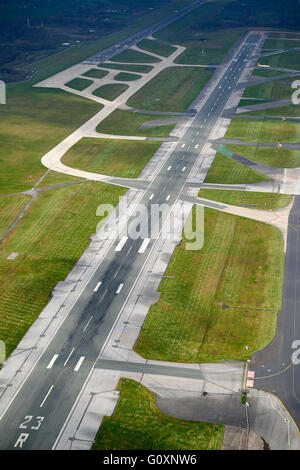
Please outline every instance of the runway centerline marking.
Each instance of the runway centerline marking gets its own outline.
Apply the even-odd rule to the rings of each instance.
[[[55,362],[58,357],[58,354],[54,354],[53,358],[51,360],[47,366],[47,369],[51,369]]]
[[[48,397],[52,391],[54,387],[54,385],[52,385],[44,398],[41,404],[40,403],[40,407],[44,407],[43,406]]]
[[[89,320],[83,330],[83,332],[85,332],[93,317],[92,315]]]
[[[85,358],[85,356],[81,356],[74,369],[75,372],[77,372],[80,368]]]
[[[65,362],[64,365],[65,366],[69,360],[75,349],[76,348],[72,348],[72,349]]]

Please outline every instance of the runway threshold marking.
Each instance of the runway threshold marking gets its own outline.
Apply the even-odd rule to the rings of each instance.
[[[75,372],[77,372],[80,368],[85,358],[85,356],[81,356],[74,369]]]
[[[99,289],[102,283],[103,282],[98,282],[93,291],[93,292],[97,292]]]
[[[51,360],[47,366],[47,369],[51,369],[55,362],[58,357],[58,354],[54,354],[53,358]]]
[[[122,237],[122,238],[119,243],[115,249],[116,252],[120,252],[123,248],[125,244],[128,239],[128,237]]]
[[[122,283],[121,283],[118,288],[116,292],[116,294],[119,294],[120,293],[122,289],[124,284]]]
[[[144,253],[150,241],[150,238],[145,238],[142,243],[142,244],[139,249],[138,252],[139,253],[141,254]]]

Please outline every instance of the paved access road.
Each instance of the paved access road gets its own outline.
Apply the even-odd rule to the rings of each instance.
[[[115,241],[82,294],[72,309],[61,327],[50,343],[0,421],[0,449],[49,449],[53,448],[80,392],[91,372],[115,322],[143,269],[150,251],[156,242],[152,239],[138,240],[124,238]],[[253,34],[237,50],[215,89],[208,97],[168,160],[145,192],[141,202],[150,210],[152,203],[167,203],[170,209],[180,196],[195,161],[208,138],[210,133],[237,83],[260,37],[260,34]]]

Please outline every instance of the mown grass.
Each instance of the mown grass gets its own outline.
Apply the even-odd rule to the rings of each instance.
[[[242,191],[220,190],[208,189],[204,188],[200,190],[199,195],[200,198],[204,198],[223,203],[228,204],[245,206],[265,210],[275,210],[284,207],[289,204],[292,200],[292,196],[283,194],[268,193],[250,192]]]
[[[176,48],[170,45],[161,43],[157,41],[153,40],[145,39],[136,45],[145,51],[152,52],[161,56],[167,57],[171,55],[174,51],[175,52]]]
[[[167,4],[163,3],[160,8],[156,8],[148,14],[143,15],[139,18],[134,17],[133,21],[128,20],[124,28],[120,29],[113,33],[94,41],[83,41],[77,45],[54,55],[38,61],[33,64],[31,68],[37,70],[37,74],[33,78],[31,83],[35,83],[53,74],[61,71],[113,45],[120,41],[129,37],[135,33],[141,31],[148,26],[153,24],[161,19],[170,15],[170,6],[169,2]],[[172,8],[181,8],[186,5],[186,1],[172,0]]]
[[[271,82],[266,82],[262,84],[256,85],[246,88],[242,98],[262,98],[272,100],[276,100],[287,99],[291,98],[291,88],[288,86],[273,81]]]
[[[160,59],[151,55],[144,53],[131,49],[127,49],[127,50],[120,53],[112,57],[110,60],[114,62],[122,62],[135,63],[133,62],[142,63],[155,63],[160,62]]]
[[[291,149],[275,148],[262,147],[258,146],[246,146],[226,144],[226,147],[236,153],[262,164],[279,168],[294,168],[300,166],[300,151],[295,150]]]
[[[283,72],[274,70],[261,68],[255,68],[252,74],[252,75],[262,77],[272,78],[278,76],[283,74],[281,73]]]
[[[120,110],[116,110],[111,114],[97,126],[97,132],[101,133],[121,135],[130,135],[156,137],[164,137],[168,136],[176,124],[164,125],[165,126],[158,125],[157,127],[140,129],[140,127],[144,122],[153,120],[154,121],[162,118],[149,114],[143,114]]]
[[[251,111],[251,114],[247,113],[242,113],[245,115],[249,115],[267,117],[294,117],[299,118],[300,116],[300,106],[298,105],[291,104],[291,105],[282,106],[256,111]],[[292,95],[291,89],[290,92],[290,99]],[[295,124],[298,125],[299,127],[299,124]]]
[[[282,49],[299,48],[300,46],[300,41],[294,40],[295,41],[291,40],[290,39],[286,40],[283,38],[269,38],[271,39],[267,39],[264,45],[264,49],[274,49],[274,50],[278,49]]]
[[[129,99],[128,104],[133,107],[143,109],[176,112],[186,111],[212,76],[212,72],[190,67],[169,67],[160,73],[147,84],[143,87]]]
[[[208,450],[217,450],[221,448],[223,439],[224,425],[177,419],[169,416],[160,411],[157,406],[155,394],[133,380],[121,378],[117,388],[120,392],[120,398],[114,414],[110,417],[104,417],[95,441],[93,445],[93,450]]]
[[[81,91],[85,90],[87,87],[93,83],[93,81],[91,80],[86,79],[82,78],[76,78],[64,84],[67,86],[71,88],[76,90]]]
[[[41,163],[41,157],[101,109],[101,105],[92,101],[60,90],[33,88],[27,84],[8,85],[7,104],[0,107],[0,138],[1,142],[0,157],[0,185],[2,194],[12,192],[22,191],[32,187],[46,170]]]
[[[211,362],[227,360],[247,360],[256,351],[268,344],[272,339],[276,330],[277,312],[281,307],[283,275],[283,242],[281,233],[275,228],[265,224],[205,208],[205,241],[202,250],[189,251],[185,249],[185,240],[176,248],[165,276],[159,288],[161,295],[158,303],[151,308],[134,350],[145,358],[158,360],[182,362]]]
[[[21,212],[29,201],[31,196],[21,195],[19,196],[4,197],[0,198],[0,236],[2,236],[5,232],[12,224],[16,219]]]
[[[254,100],[242,98],[239,103],[238,107],[246,107],[255,105],[265,103],[270,101],[268,100]]]
[[[128,85],[124,84],[107,84],[100,87],[93,91],[94,95],[105,99],[110,101],[114,101],[117,98],[124,92],[128,89]]]
[[[149,73],[153,68],[152,66],[135,64],[120,64],[106,63],[102,63],[98,65],[102,67],[102,68],[106,68],[116,70],[122,70],[132,72]]]
[[[244,29],[224,29],[216,31],[201,33],[204,40],[200,41],[196,38],[187,40],[181,44],[187,48],[175,61],[176,63],[185,64],[218,64],[223,61],[230,50],[243,34]]]
[[[161,142],[145,141],[123,141],[99,139],[83,138],[66,153],[63,158],[63,163],[71,167],[104,174],[122,177],[137,178],[144,167],[161,145]]]
[[[84,179],[70,175],[65,174],[57,172],[51,170],[40,183],[38,186],[38,189],[54,186],[64,184],[66,184],[77,181],[84,182]]]
[[[232,120],[225,136],[227,138],[242,139],[251,142],[268,142],[272,143],[281,142],[298,142],[300,139],[300,124],[292,122],[282,121],[249,120],[236,118]]]
[[[218,152],[215,157],[207,175],[205,181],[206,183],[235,184],[247,184],[261,182],[271,180],[267,176],[263,175],[248,167],[227,157],[222,154]]]
[[[21,223],[6,237],[0,247],[0,339],[5,341],[8,355],[13,350],[49,300],[49,295],[57,283],[65,278],[88,245],[90,235],[95,232],[97,223],[96,210],[98,206],[103,203],[117,204],[119,195],[124,194],[126,190],[119,187],[97,183],[88,182],[48,191],[42,193],[31,206]],[[12,252],[18,252],[20,256],[11,261],[6,258]]]
[[[121,72],[115,76],[114,79],[118,81],[133,81],[141,78],[141,75],[133,74],[131,73]]]
[[[102,70],[94,68],[93,68],[82,74],[82,76],[84,76],[96,78],[102,79],[104,77],[109,73],[107,70]]]

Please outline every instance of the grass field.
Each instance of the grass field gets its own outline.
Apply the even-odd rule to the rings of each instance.
[[[189,450],[216,450],[221,449],[224,430],[224,425],[176,419],[166,415],[157,408],[155,394],[133,380],[121,378],[117,388],[120,392],[120,399],[114,414],[110,417],[104,417],[93,447],[94,450]]]
[[[250,168],[243,165],[242,164],[231,159],[218,152],[215,157],[208,173],[205,180],[206,183],[243,184],[260,182],[267,181],[271,179],[255,171]]]
[[[291,89],[289,86],[271,81],[273,82],[266,82],[262,84],[253,86],[246,88],[242,98],[262,98],[272,100],[291,99]]]
[[[287,195],[283,194],[267,193],[251,192],[242,191],[220,190],[208,189],[204,188],[200,190],[199,195],[200,198],[204,198],[223,203],[228,204],[246,206],[252,208],[256,208],[264,210],[275,210],[283,207],[289,204],[292,200],[292,196]]]
[[[236,118],[238,119],[233,119],[225,136],[227,138],[242,139],[251,142],[268,142],[272,143],[281,142],[298,142],[300,139],[300,124],[292,122],[282,121],[275,121],[253,120],[242,119]]]
[[[137,46],[146,51],[150,52],[166,57],[170,56],[173,52],[175,52],[176,48],[171,46],[171,45],[164,44],[154,40],[144,39],[144,40],[137,44]]]
[[[31,196],[21,195],[19,196],[4,197],[0,198],[0,238],[16,219],[21,212],[29,201]]]
[[[251,111],[251,114],[247,113],[243,113],[243,114],[248,115],[260,116],[265,117],[294,117],[299,118],[300,116],[300,105],[296,105],[292,104],[290,105],[277,107],[258,111]],[[290,89],[290,98],[291,96],[291,91]],[[299,122],[298,127],[300,124]]]
[[[130,135],[156,137],[167,137],[175,126],[175,124],[153,127],[155,128],[150,128],[140,129],[140,127],[144,122],[154,120],[161,119],[161,116],[158,117],[150,114],[143,114],[120,110],[116,110],[97,126],[96,132],[119,135]]]
[[[42,156],[101,109],[101,105],[90,100],[76,96],[60,90],[32,88],[29,84],[8,85],[7,105],[0,107],[0,137],[1,141],[0,160],[0,185],[2,194],[26,190],[33,186],[46,170],[40,162]]]
[[[260,77],[265,77],[270,78],[282,75],[282,73],[281,71],[271,70],[272,69],[255,68],[252,74],[252,75]]]
[[[270,101],[268,100],[254,100],[242,98],[239,103],[238,107],[245,107],[254,105],[259,104],[260,104]]]
[[[124,92],[128,89],[128,85],[124,84],[106,84],[96,89],[93,93],[94,95],[105,99],[111,101],[113,101],[117,98]]]
[[[128,105],[140,109],[176,112],[186,111],[212,76],[212,72],[190,67],[169,67],[161,72],[153,79],[128,100]]]
[[[81,91],[85,90],[88,86],[92,84],[93,82],[92,80],[88,80],[83,78],[76,78],[64,84],[67,86],[71,88],[76,90]]]
[[[133,81],[141,78],[141,75],[139,75],[131,73],[124,72],[120,72],[120,73],[116,75],[114,79],[118,81]]]
[[[106,76],[109,72],[106,70],[102,70],[94,68],[93,68],[82,74],[82,76],[92,77],[94,78],[98,78],[100,79]]]
[[[117,70],[118,70],[141,73],[149,73],[153,68],[154,67],[148,65],[132,64],[124,64],[102,63],[98,65],[102,67],[103,68],[107,68]]]
[[[274,148],[249,146],[229,145],[225,144],[227,148],[243,156],[262,164],[272,166],[279,168],[294,168],[300,166],[300,151],[280,148]]]
[[[204,40],[199,42],[197,39],[184,41],[183,44],[187,49],[175,61],[176,63],[185,64],[220,64],[224,59],[229,51],[239,39],[242,35],[244,31],[243,29],[229,29],[227,30],[223,30],[203,33]]]
[[[63,163],[74,168],[115,176],[133,178],[137,178],[144,167],[152,157],[161,144],[161,142],[145,141],[123,141],[86,138],[83,138],[66,153],[63,158]]]
[[[267,57],[264,57],[264,64],[267,64],[273,67],[287,68],[293,70],[300,70],[300,51],[291,51],[289,52],[288,52]]]
[[[264,48],[267,49],[274,49],[274,50],[278,49],[282,49],[299,48],[300,46],[300,41],[294,40],[296,41],[290,40],[286,40],[282,38],[274,39],[276,38],[271,38],[265,41]]]
[[[96,215],[96,210],[99,204],[104,203],[117,204],[118,196],[126,192],[125,188],[97,183],[88,182],[81,184],[77,184],[64,188],[43,192],[32,205],[22,221],[4,240],[0,248],[0,275],[1,279],[0,294],[0,339],[6,342],[7,354],[10,354],[49,300],[49,295],[57,283],[65,278],[88,245],[90,235],[95,232],[99,219]],[[7,260],[7,256],[13,252],[21,253],[14,261]]]
[[[153,63],[160,62],[160,59],[151,55],[144,53],[131,49],[127,49],[127,50],[116,55],[111,58],[110,60],[114,62],[122,62],[135,63],[133,62],[142,63]]]
[[[227,360],[248,360],[255,351],[260,349],[270,342],[276,331],[277,312],[281,307],[283,272],[283,242],[281,233],[275,228],[265,224],[205,208],[205,238],[204,247],[198,251],[189,251],[185,249],[185,241],[176,248],[159,290],[161,294],[158,303],[151,308],[135,347],[137,353],[148,359],[182,362],[211,362]]]

